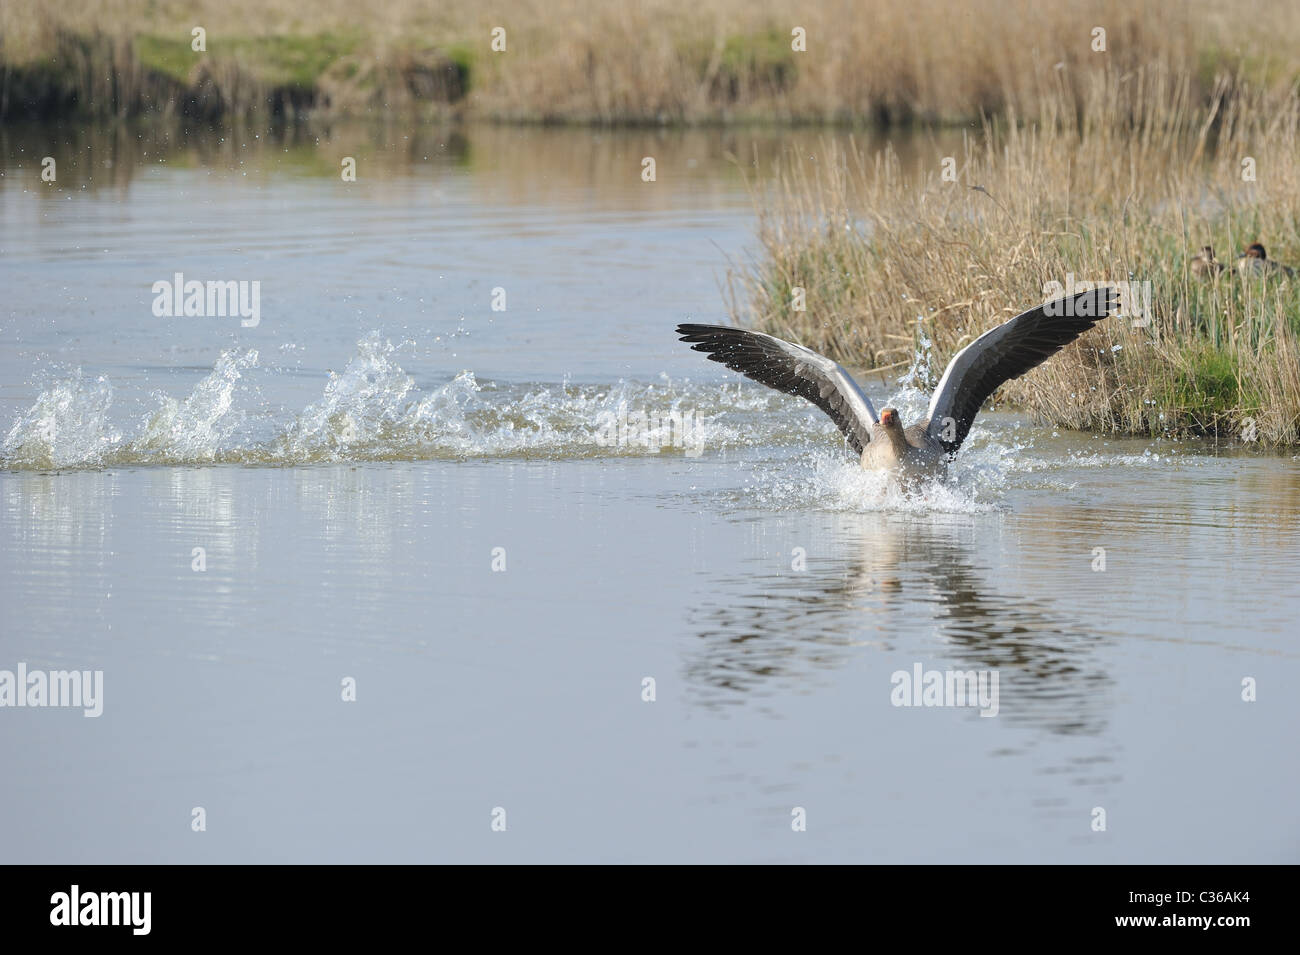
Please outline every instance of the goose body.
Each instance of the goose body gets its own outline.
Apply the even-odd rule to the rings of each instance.
[[[1267,257],[1267,253],[1263,245],[1259,243],[1254,243],[1249,246],[1237,261],[1238,272],[1243,276],[1252,277],[1292,277],[1295,273],[1294,269]]]
[[[864,469],[894,472],[908,480],[941,474],[964,440],[982,403],[1003,383],[1033,369],[1116,309],[1116,291],[1110,287],[1074,294],[1033,308],[982,334],[952,358],[932,396],[927,417],[905,428],[896,409],[886,407],[879,415],[851,375],[841,365],[805,347],[762,333],[727,326],[688,324],[676,326],[681,340],[731,369],[784,393],[803,397],[821,409],[835,422]]]
[[[1190,267],[1193,275],[1205,278],[1211,278],[1216,277],[1224,272],[1226,267],[1216,259],[1213,247],[1206,245],[1190,260]]]
[[[930,475],[942,470],[947,462],[948,454],[941,442],[929,433],[928,421],[920,422],[907,428],[903,427],[895,409],[887,408],[881,412],[880,419],[873,428],[871,440],[863,450],[860,459],[862,467],[869,470],[896,470],[905,478],[918,478]]]

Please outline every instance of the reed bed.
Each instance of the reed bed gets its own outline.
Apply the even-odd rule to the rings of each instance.
[[[953,158],[957,181],[945,181],[940,154],[921,172],[908,175],[888,148],[870,155],[856,146],[785,156],[772,176],[754,185],[759,217],[760,253],[730,275],[731,311],[738,321],[823,351],[847,364],[892,378],[907,371],[927,342],[931,359],[919,384],[932,383],[954,353],[984,330],[1075,282],[1136,283],[1128,314],[1109,319],[1045,365],[1000,390],[994,399],[1027,409],[1055,425],[1101,432],[1164,435],[1202,434],[1272,445],[1300,443],[1300,278],[1242,279],[1233,268],[1214,280],[1193,276],[1188,263],[1204,244],[1230,265],[1244,245],[1261,240],[1275,260],[1296,263],[1300,253],[1300,97],[1279,104],[1225,78],[1210,112],[1191,106],[1186,78],[1157,69],[1098,75],[1079,103],[1062,93],[1029,122],[990,122]],[[795,310],[795,288],[805,289],[805,311]]]
[[[0,115],[175,113],[209,119],[268,110],[277,114],[442,111],[506,120],[600,123],[802,122],[955,123],[1003,114],[1035,115],[1063,92],[1080,102],[1095,75],[1155,68],[1187,78],[1189,102],[1205,108],[1221,75],[1245,77],[1256,87],[1281,91],[1293,88],[1300,73],[1300,6],[1285,0],[1188,0],[1175,4],[1154,0],[915,0],[903,4],[877,0],[640,0],[597,4],[584,0],[400,0],[365,8],[346,0],[318,0],[307,6],[288,0],[102,0],[92,3],[9,0],[0,7]],[[191,51],[191,29],[206,29],[207,52]],[[491,50],[491,30],[505,29],[506,51]],[[806,32],[806,51],[793,50],[795,27]],[[1097,50],[1096,29],[1105,30],[1105,50]]]

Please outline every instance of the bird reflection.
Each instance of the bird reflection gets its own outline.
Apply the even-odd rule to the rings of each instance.
[[[999,671],[1002,719],[1063,734],[1096,734],[1105,729],[1104,692],[1112,682],[1092,651],[1107,636],[1089,623],[1073,620],[1041,600],[999,586],[977,559],[981,529],[962,517],[919,518],[882,514],[837,515],[820,550],[831,555],[809,559],[805,573],[766,560],[767,572],[719,578],[710,589],[718,598],[693,609],[691,623],[702,645],[685,662],[686,680],[704,706],[743,704],[754,696],[816,690],[819,674],[844,665],[862,653],[910,654],[928,668]]]

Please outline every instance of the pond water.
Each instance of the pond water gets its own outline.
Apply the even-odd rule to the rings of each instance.
[[[949,483],[904,498],[855,467],[832,425],[813,408],[742,380],[675,341],[676,322],[726,322],[727,272],[756,254],[750,181],[790,142],[815,157],[826,143],[816,132],[334,128],[293,135],[33,127],[0,129],[0,671],[102,670],[102,715],[42,706],[0,707],[0,860],[11,862],[1298,862],[1295,733],[1300,705],[1285,687],[1300,676],[1300,468],[1292,454],[1226,452],[1204,444],[1059,432],[1005,411],[982,414]],[[995,675],[995,706],[934,706],[902,681],[921,673]],[[245,283],[244,314],[166,315],[178,273],[185,281]],[[863,382],[912,416],[926,400],[896,379]],[[907,161],[932,159],[945,145],[929,138],[894,144]]]

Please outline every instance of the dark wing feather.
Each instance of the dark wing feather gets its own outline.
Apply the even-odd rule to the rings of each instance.
[[[1000,385],[1033,369],[1114,311],[1117,305],[1117,291],[1108,287],[1083,292],[1055,300],[1027,311],[983,334],[952,358],[933,395],[929,411],[929,434],[951,454],[961,446],[981,406]]]
[[[796,395],[811,402],[831,417],[856,453],[860,454],[870,440],[871,426],[878,418],[873,407],[852,377],[841,365],[804,347],[761,333],[725,326],[690,324],[677,325],[677,333],[697,351],[705,352],[709,358],[756,381],[787,394]]]

